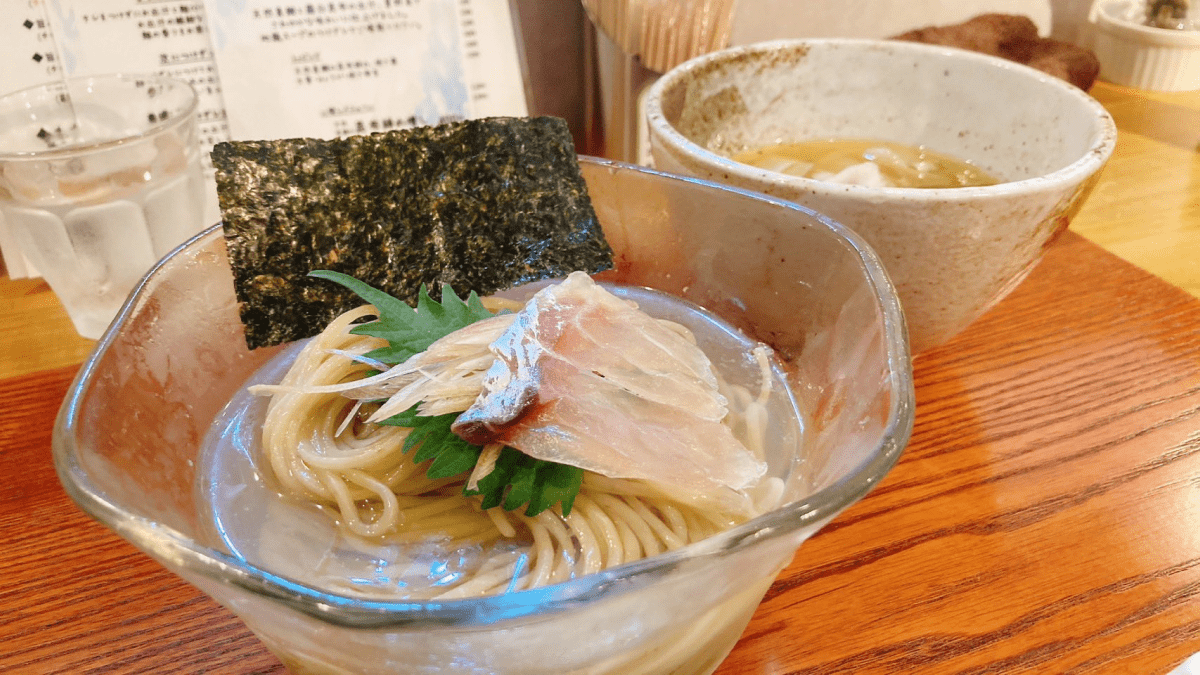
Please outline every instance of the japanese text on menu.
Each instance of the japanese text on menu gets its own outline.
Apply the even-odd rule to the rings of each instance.
[[[323,2],[243,0],[0,0],[0,52],[5,60],[0,72],[0,91],[9,92],[68,77],[116,73],[154,73],[188,81],[199,93],[198,122],[209,182],[207,223],[219,218],[209,153],[213,144],[227,140],[268,139],[299,136],[330,138],[482,116],[527,114],[524,84],[508,0],[327,0]],[[21,254],[0,219],[0,250],[13,277],[25,276]]]
[[[200,94],[199,122],[205,150],[221,140],[298,136],[333,137],[468,117],[527,114],[523,83],[507,0],[344,0],[287,3],[243,0],[0,0],[17,5],[19,12],[5,11],[0,19],[0,44],[11,45],[0,73],[0,90],[11,91],[63,77],[117,72],[161,74],[189,81]]]
[[[343,136],[488,115],[522,115],[526,113],[523,83],[506,2],[494,0],[345,0],[284,3],[255,0],[238,3],[208,2],[217,62],[222,75],[233,138],[282,138],[306,135]]]

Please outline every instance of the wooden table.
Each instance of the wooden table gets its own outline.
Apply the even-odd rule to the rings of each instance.
[[[721,673],[1004,673],[1023,672],[1166,673],[1200,646],[1200,300],[1070,233],[1016,292],[952,343],[916,359],[918,415],[911,443],[899,464],[876,490],[809,541],[778,579]],[[0,516],[0,673],[281,673],[284,669],[234,617],[78,511],[59,487],[50,462],[50,427],[59,403],[90,343],[77,338],[44,284],[3,279],[0,290]],[[1200,248],[1200,94],[1153,96],[1100,84],[1093,93],[1113,111],[1122,131],[1118,149],[1099,188],[1073,227],[1114,250],[1197,294]]]

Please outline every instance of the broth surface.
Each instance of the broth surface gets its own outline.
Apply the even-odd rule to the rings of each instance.
[[[871,139],[823,139],[794,143],[782,143],[744,151],[731,157],[736,161],[780,173],[829,182],[875,187],[946,188],[993,185],[1002,182],[968,162],[927,148]]]
[[[197,498],[209,513],[207,524],[208,544],[273,573],[329,592],[381,599],[416,599],[427,597],[499,563],[521,569],[532,542],[520,540],[455,543],[436,538],[415,541],[367,540],[349,535],[337,528],[335,511],[281,494],[261,456],[260,433],[268,403],[267,397],[251,395],[243,388],[213,425],[205,441],[198,473]],[[649,314],[684,325],[693,332],[722,378],[730,384],[756,390],[762,373],[750,353],[757,343],[710,313],[664,293],[636,287],[609,287],[617,296],[633,300]],[[796,484],[803,422],[784,373],[773,366],[765,432],[769,474]],[[282,351],[245,384],[279,382],[303,345],[299,342]]]

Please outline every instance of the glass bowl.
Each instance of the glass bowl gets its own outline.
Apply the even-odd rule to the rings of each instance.
[[[82,368],[59,412],[53,442],[56,467],[65,489],[82,509],[235,613],[295,673],[704,673],[713,671],[734,645],[766,590],[803,541],[878,483],[897,460],[911,433],[914,405],[910,358],[900,303],[878,259],[856,234],[802,207],[756,194],[616,163],[582,158],[582,171],[618,264],[609,279],[664,290],[701,305],[776,349],[803,417],[803,433],[770,447],[772,468],[787,461],[787,505],[722,533],[684,548],[548,587],[487,598],[432,602],[373,601],[321,591],[231,555],[206,535],[211,526],[197,496],[198,453],[211,424],[249,376],[282,348],[246,350],[220,228],[215,225],[172,253],[147,275]]]

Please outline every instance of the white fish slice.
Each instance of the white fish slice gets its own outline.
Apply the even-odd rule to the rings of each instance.
[[[717,390],[716,379],[706,355],[685,336],[600,288],[584,273],[573,273],[561,284],[540,290],[491,349],[498,359],[484,377],[482,395],[455,423],[455,431],[474,444],[501,442],[536,458],[577,466],[612,478],[639,478],[677,487],[705,491],[723,487],[740,489],[755,483],[765,472],[765,465],[753,457],[722,421],[727,413],[727,403]]]

